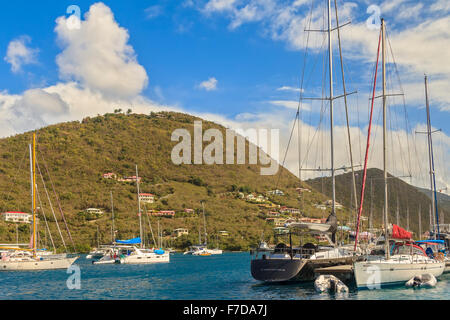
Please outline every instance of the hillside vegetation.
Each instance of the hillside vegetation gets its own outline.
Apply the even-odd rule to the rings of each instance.
[[[167,210],[176,210],[175,218],[142,217],[146,241],[151,238],[149,221],[156,236],[158,219],[162,231],[168,240],[175,228],[189,228],[189,235],[170,241],[169,245],[182,248],[198,241],[198,231],[201,226],[203,233],[203,218],[201,214],[201,200],[205,201],[206,219],[209,242],[216,242],[218,231],[227,230],[230,236],[220,238],[220,247],[231,250],[243,250],[257,243],[263,230],[269,235],[271,228],[261,215],[263,210],[256,205],[237,198],[237,190],[262,194],[277,187],[285,192],[285,196],[275,196],[271,199],[274,203],[291,207],[299,207],[300,203],[297,187],[311,188],[281,166],[279,173],[273,176],[261,176],[259,165],[174,165],[171,160],[171,150],[178,142],[171,142],[171,133],[178,128],[187,128],[193,134],[193,122],[200,119],[185,114],[165,113],[145,115],[116,113],[50,126],[37,130],[37,159],[58,221],[67,245],[71,246],[58,203],[58,199],[77,251],[85,251],[97,244],[97,235],[101,243],[111,242],[111,207],[110,192],[113,192],[116,231],[116,238],[125,239],[139,236],[138,206],[136,184],[102,178],[103,173],[113,172],[119,177],[135,175],[135,165],[137,164],[142,181],[140,185],[141,192],[155,194],[157,201],[144,209]],[[31,211],[28,146],[33,133],[29,132],[0,140],[0,211]],[[41,242],[50,241],[45,231],[44,216],[50,221],[51,234],[57,246],[61,249],[62,245],[39,173],[36,180],[43,209],[39,210],[40,221],[39,235]],[[327,198],[315,190],[302,196],[302,211],[311,217],[323,217],[329,214],[314,207],[314,204],[324,202]],[[2,221],[0,223],[0,242],[7,243],[16,242],[16,225]],[[99,208],[105,212],[98,220],[89,220],[80,213],[87,208]],[[19,228],[19,242],[29,242],[29,226],[22,224]],[[225,135],[225,128],[214,123],[203,120],[203,129],[217,128]],[[345,209],[338,212],[343,221],[349,213]],[[195,213],[183,213],[184,208],[193,208]]]

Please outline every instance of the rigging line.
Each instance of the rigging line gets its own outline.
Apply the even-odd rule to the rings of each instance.
[[[55,220],[56,225],[60,236],[64,247],[66,252],[67,252],[67,249],[66,244],[59,225],[52,203],[50,199],[48,191],[46,187],[40,167],[37,158],[36,160],[36,165],[38,169],[45,192],[47,196],[47,197],[52,213]]]
[[[306,68],[307,67],[304,67],[302,73],[302,82],[301,86],[299,103],[297,112],[294,120],[290,138],[287,146],[284,158],[283,165],[282,165],[283,167],[286,159],[294,129],[295,129],[296,122],[300,116],[300,112],[299,112],[301,104],[302,98],[302,90],[303,86],[304,72]],[[276,184],[277,189],[281,177],[282,171],[280,170],[278,174],[278,178]],[[308,41],[306,49],[305,56],[306,57],[307,50],[309,46],[309,40]],[[304,65],[306,65],[306,60],[304,57]],[[312,11],[312,1],[311,3],[311,13]],[[308,34],[308,39],[309,39],[309,35]],[[317,63],[317,58],[316,61]]]
[[[293,134],[295,127],[295,123],[296,119],[294,121],[294,126],[293,124],[292,128],[288,142],[288,143],[284,156],[282,164],[283,168],[284,167],[288,151],[290,143],[292,139]],[[276,184],[276,189],[278,189],[279,184],[281,176],[281,172],[278,174],[278,178]],[[296,114],[296,118],[298,117],[298,114]],[[283,170],[279,170],[281,171]]]
[[[309,35],[310,37],[309,31],[307,34],[306,41],[304,57],[303,62],[302,74],[300,86],[299,102],[297,112],[298,116],[297,117],[297,127],[298,133],[297,131],[298,147],[298,167],[299,165],[298,172],[298,176],[301,183],[301,180],[301,144],[301,109],[303,94],[304,77],[306,66],[306,61],[309,45]],[[310,17],[308,27],[309,25],[308,29],[310,29],[312,18],[312,16],[313,0],[311,0],[310,13]]]
[[[38,145],[39,153],[40,153],[42,161],[43,161],[44,167],[46,170],[47,175],[49,178],[54,194],[56,200],[62,217],[70,240],[73,248],[74,253],[75,251],[75,246],[66,220],[58,197],[56,193],[56,191],[54,187],[53,181],[50,174],[41,150],[39,144]]]
[[[16,185],[17,183],[17,178],[19,175],[22,169],[22,167],[24,160],[26,157],[28,153],[28,150],[25,150],[24,155],[19,163],[19,167],[16,173],[13,177],[13,182],[12,180],[13,185]],[[7,209],[7,201],[8,201],[10,197],[12,192],[13,192],[13,188],[10,188],[8,191],[7,195],[4,200],[3,203],[3,211],[6,211]]]
[[[40,207],[42,211],[42,215],[44,216],[44,220],[46,225],[46,228],[50,237],[51,242],[54,250],[56,253],[56,249],[51,232],[46,218],[45,212],[40,196],[37,185],[36,183],[36,192],[37,196],[40,206]]]
[[[393,61],[394,69],[398,79],[401,93],[404,95],[402,95],[403,103],[403,107],[405,115],[406,123],[406,128],[405,128],[407,133],[410,132],[409,120],[406,108],[406,100],[402,84],[397,65],[393,51],[390,41],[390,38],[388,32],[386,32],[386,36],[388,40],[388,43],[392,57]],[[409,159],[411,159],[409,144],[409,138],[407,134],[407,139],[408,151]],[[410,172],[411,174],[411,164],[409,161],[409,166]]]
[[[355,214],[357,209],[357,199],[356,184],[354,168],[353,157],[351,142],[350,126],[349,121],[348,110],[346,90],[343,60],[342,52],[340,32],[340,28],[338,27],[337,31],[339,48],[340,60],[342,75],[342,81],[344,98],[346,121],[347,125],[348,145],[350,157],[350,162],[352,174],[352,180],[353,192],[355,204]],[[336,21],[337,26],[339,26],[338,12],[337,4],[337,0],[334,0],[335,5]]]
[[[440,152],[442,161],[441,164],[442,169],[443,173],[443,180],[446,185],[447,181],[448,175],[444,154],[444,150],[443,137],[442,139],[443,133],[441,132],[439,132],[439,136],[438,134],[439,140]]]
[[[354,252],[356,252],[358,242],[358,238],[360,223],[360,218],[362,213],[364,201],[364,194],[367,175],[367,170],[368,156],[370,144],[370,136],[372,123],[373,113],[374,100],[376,88],[376,83],[378,67],[380,50],[382,30],[381,29],[379,36],[378,48],[377,52],[376,69],[374,79],[374,84],[373,89],[371,106],[369,124],[367,139],[367,142],[365,158],[362,184],[361,193],[360,204],[358,213],[355,237]]]

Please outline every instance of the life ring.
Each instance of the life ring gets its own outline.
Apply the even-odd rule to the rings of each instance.
[[[441,252],[437,252],[439,253],[436,253],[435,259],[439,261],[443,261],[444,259],[444,254]]]

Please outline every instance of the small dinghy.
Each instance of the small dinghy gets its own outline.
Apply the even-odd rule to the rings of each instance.
[[[348,292],[349,290],[347,286],[340,280],[336,277],[332,275],[320,275],[315,281],[314,285],[316,290],[319,292],[332,292],[341,293]]]
[[[424,275],[419,275],[414,277],[407,282],[405,283],[406,287],[419,288],[423,287],[430,288],[428,287],[433,287],[436,285],[437,281],[434,275],[430,274],[422,274]]]

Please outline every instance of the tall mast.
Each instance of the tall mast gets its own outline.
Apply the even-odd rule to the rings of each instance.
[[[114,213],[113,196],[112,191],[110,191],[111,205],[112,221],[112,233],[111,231],[112,243],[116,242],[115,241],[115,234],[114,217]]]
[[[36,188],[36,176],[35,171],[36,163],[35,159],[36,153],[35,155],[36,143],[36,135],[37,134],[33,133],[33,139],[32,144],[33,142],[32,155],[32,203],[33,209],[32,207],[33,221],[33,255],[35,258],[36,254]]]
[[[386,53],[385,40],[386,36],[385,31],[385,23],[384,19],[381,19],[382,45],[382,71],[383,93],[383,156],[384,178],[384,218],[385,240],[385,247],[386,259],[389,259],[390,254],[389,252],[388,221],[388,196],[387,173],[387,159],[386,155],[387,145],[387,138],[386,119],[387,115],[386,92]]]
[[[329,67],[329,89],[330,93],[329,97],[330,105],[330,118],[331,152],[331,164],[332,186],[332,215],[335,215],[335,203],[336,199],[335,180],[334,157],[334,131],[333,108],[333,66],[332,43],[331,30],[332,32],[331,23],[331,0],[328,0],[328,45]]]
[[[205,244],[204,242],[205,246],[207,246],[207,238],[206,223],[205,211],[204,206],[204,201],[202,201],[203,216],[204,220],[204,228]]]
[[[396,221],[397,225],[400,225],[399,212],[399,200],[397,195],[397,201],[396,216]]]
[[[419,203],[419,209],[418,213],[419,217],[419,239],[421,238],[422,232],[422,228],[421,213],[421,206]]]
[[[430,111],[428,95],[428,80],[426,74],[424,79],[425,85],[426,108],[427,116],[427,125],[428,147],[429,156],[430,178],[430,185],[433,198],[431,202],[431,208],[432,212],[436,214],[436,223],[434,229],[435,239],[436,237],[436,232],[435,228],[437,227],[437,233],[440,234],[439,225],[439,217],[437,203],[437,194],[435,178],[434,165],[433,153],[432,138],[431,124],[430,115]]]
[[[136,164],[136,180],[137,184],[138,202],[138,213],[139,217],[140,235],[140,239],[141,239],[140,243],[140,247],[143,248],[143,234],[142,223],[141,214],[140,197],[139,178],[138,171],[138,167]]]

